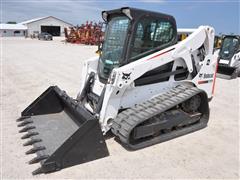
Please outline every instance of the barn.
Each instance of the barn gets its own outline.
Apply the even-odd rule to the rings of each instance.
[[[45,17],[37,18],[18,23],[24,25],[27,27],[27,36],[29,36],[35,34],[35,35],[40,33],[43,32],[47,32],[53,35],[54,36],[64,36],[64,28],[67,27],[73,26],[72,24],[55,17],[51,16],[49,16]]]
[[[73,26],[72,24],[58,18],[51,16],[45,16],[47,17],[42,17],[29,20],[16,24],[0,24],[0,36],[24,36],[29,37],[33,35],[35,35],[35,36],[42,32],[47,32],[54,36],[64,36],[64,28],[67,27]]]

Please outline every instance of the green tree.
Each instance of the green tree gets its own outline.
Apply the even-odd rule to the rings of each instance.
[[[13,21],[8,21],[7,24],[17,24],[17,22]]]

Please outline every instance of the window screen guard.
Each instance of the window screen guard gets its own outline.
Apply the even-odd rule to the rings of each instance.
[[[145,53],[146,52],[165,45],[169,44],[174,38],[174,27],[171,22],[170,22],[166,20],[160,20],[147,18],[143,18],[138,22],[137,27],[135,31],[135,35],[133,40],[131,44],[131,49],[130,58],[136,59],[135,58],[135,57]]]

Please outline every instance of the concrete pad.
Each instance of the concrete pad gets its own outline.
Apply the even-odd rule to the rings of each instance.
[[[19,138],[23,135],[18,133],[17,125],[15,121],[20,115],[21,111],[25,108],[48,87],[51,85],[57,85],[66,91],[71,96],[75,98],[80,87],[81,77],[81,68],[85,59],[95,56],[96,46],[88,46],[72,44],[66,44],[58,38],[53,41],[43,41],[20,38],[1,38],[2,50],[1,54],[2,58],[1,69],[1,143],[2,175],[3,179],[44,178],[58,179],[67,178],[73,179],[100,178],[158,178],[187,178],[191,179],[200,178],[214,178],[239,179],[239,83],[240,79],[229,80],[217,79],[214,98],[210,103],[211,113],[208,127],[202,130],[173,140],[146,148],[141,150],[130,152],[126,150],[112,138],[108,139],[107,143],[110,153],[109,157],[61,170],[62,171],[44,175],[32,176],[31,172],[36,169],[39,165],[28,165],[28,161],[32,159],[36,155],[30,155],[26,156],[25,153],[30,147],[22,147],[23,141]]]

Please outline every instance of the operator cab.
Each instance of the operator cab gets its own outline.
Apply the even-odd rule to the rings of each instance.
[[[122,66],[129,63],[148,55],[173,45],[177,43],[177,32],[176,23],[174,17],[166,14],[159,13],[126,7],[127,8],[123,8],[109,11],[102,11],[102,19],[107,23],[105,34],[104,41],[102,45],[99,64],[98,69],[98,73],[100,81],[106,83],[107,80],[113,68]]]
[[[220,59],[226,60],[230,61],[234,55],[235,54],[239,51],[240,51],[240,36],[230,35],[226,36],[224,36],[222,41],[222,45],[220,49],[219,55]]]

